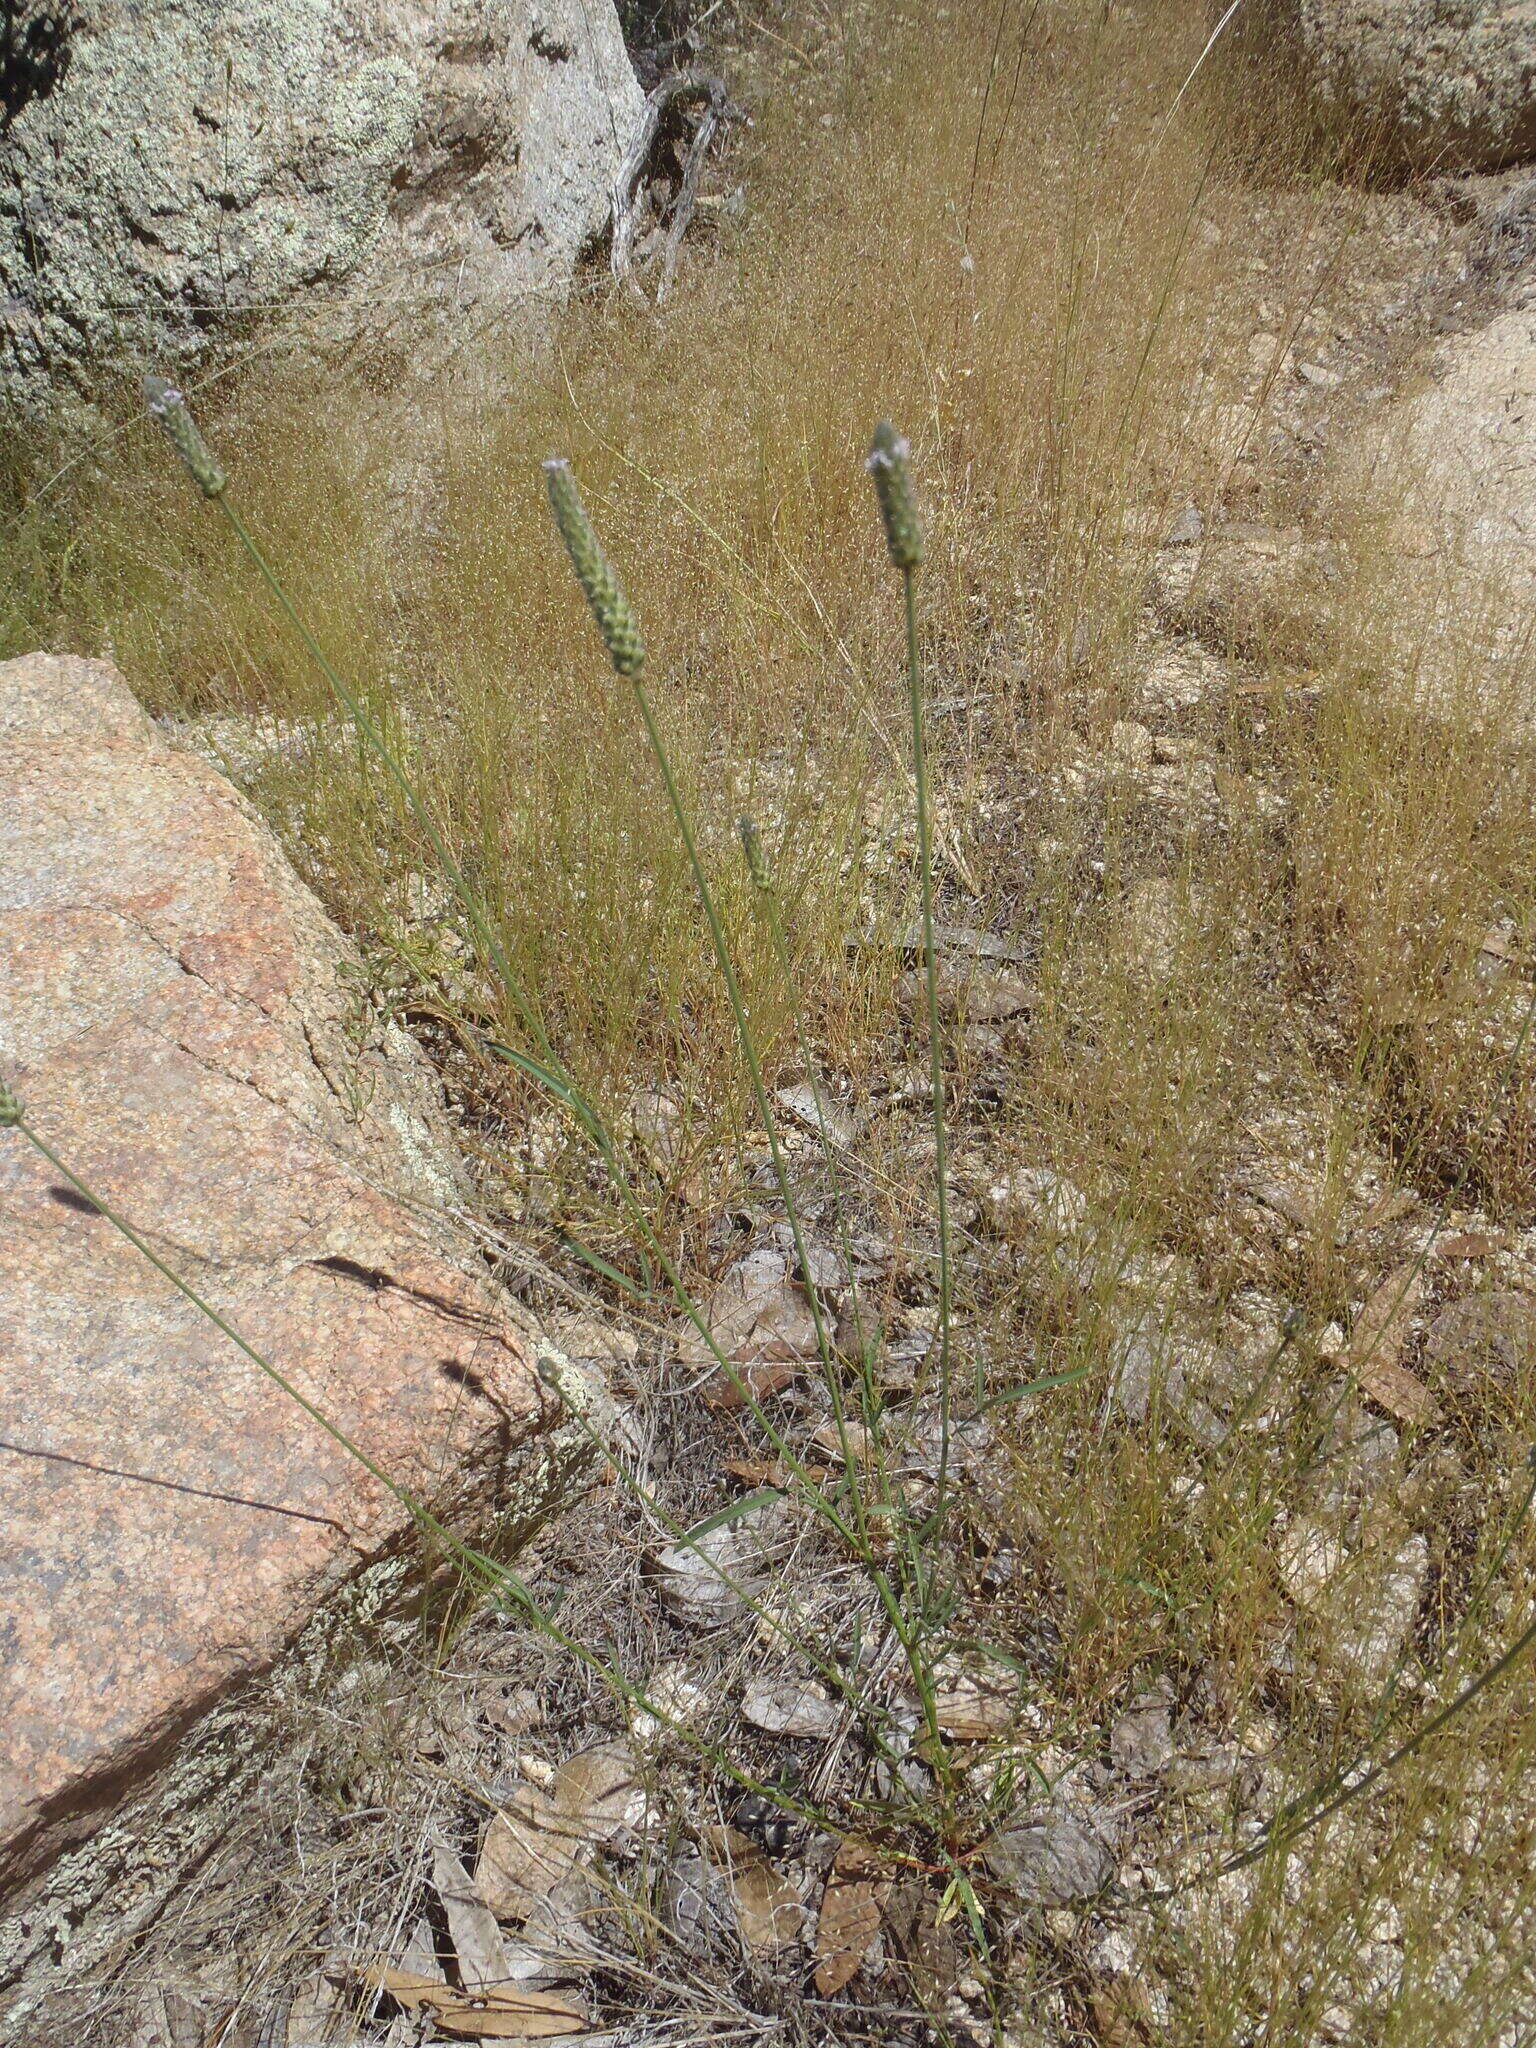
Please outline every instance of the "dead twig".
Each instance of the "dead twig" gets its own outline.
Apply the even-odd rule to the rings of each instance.
[[[725,112],[724,92],[722,87],[718,95],[713,91],[703,111],[688,153],[665,244],[661,274],[656,293],[656,305],[664,304],[670,292],[684,236],[694,216],[703,164]]]
[[[631,275],[642,175],[667,111],[676,104],[703,100],[706,108],[691,148],[669,238],[659,299],[665,298],[675,266],[677,247],[694,209],[704,154],[727,108],[728,96],[724,82],[712,73],[690,70],[666,78],[649,95],[640,120],[621,161],[611,193],[612,228],[610,261],[614,280],[642,296]]]

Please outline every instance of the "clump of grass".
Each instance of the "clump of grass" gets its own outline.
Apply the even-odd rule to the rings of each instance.
[[[1277,1547],[1335,1453],[1343,1372],[1322,1341],[1417,1244],[1366,1220],[1395,1180],[1429,1217],[1448,1202],[1522,1242],[1532,1220],[1526,1073],[1500,1080],[1520,1026],[1533,898],[1529,748],[1496,719],[1442,727],[1383,681],[1414,635],[1449,632],[1472,684],[1494,621],[1371,612],[1383,568],[1362,541],[1336,650],[1300,668],[1259,622],[1238,620],[1195,698],[1147,708],[1148,574],[1173,514],[1325,520],[1348,547],[1347,513],[1267,454],[1276,363],[1321,321],[1338,279],[1418,280],[1360,197],[1310,170],[1263,77],[1212,60],[1182,92],[1208,29],[1187,7],[1088,11],[1061,5],[998,20],[884,21],[828,44],[813,9],[795,23],[794,89],[763,96],[740,242],[692,278],[685,320],[649,325],[600,302],[577,309],[550,361],[509,371],[491,347],[386,396],[340,371],[236,380],[215,418],[250,515],[316,638],[341,657],[495,927],[554,1065],[450,911],[439,954],[407,913],[433,849],[376,755],[347,741],[271,758],[249,781],[308,875],[428,1028],[492,1170],[549,1092],[539,1074],[486,1048],[515,1045],[618,1135],[634,1086],[664,1084],[688,1106],[705,1199],[637,1175],[632,1214],[579,1128],[561,1154],[553,1223],[640,1286],[648,1230],[680,1273],[706,1257],[706,1215],[741,1190],[761,1119],[692,865],[651,767],[653,739],[668,761],[762,1056],[870,1086],[934,1045],[930,947],[909,1022],[876,955],[849,973],[845,938],[931,908],[1014,941],[1035,992],[1027,1027],[951,1026],[929,1091],[950,1112],[944,1140],[900,1107],[880,1107],[862,1149],[896,1235],[935,1251],[935,1157],[946,1143],[961,1362],[1047,1391],[995,1409],[1015,1577],[986,1607],[992,1638],[1033,1657],[1046,1619],[1063,1647],[1029,1692],[1040,1723],[1071,1752],[1097,1756],[1116,1709],[1162,1678],[1209,1730],[1251,1741],[1269,1815],[1362,1756],[1386,1757],[1524,1633],[1532,1532],[1518,1511],[1533,1410],[1524,1380],[1402,1441],[1375,1503],[1429,1538],[1431,1589],[1402,1674],[1369,1698],[1289,1669]],[[1362,1796],[1228,1884],[1194,1885],[1245,1843],[1251,1812],[1190,1794],[1191,1892],[1157,1906],[1155,2035],[1174,2043],[1320,2039],[1353,2000],[1374,1914],[1401,1920],[1402,1990],[1362,2026],[1425,2047],[1518,2009],[1531,1699],[1527,1666],[1509,1670]],[[10,632],[110,646],[158,709],[251,712],[321,730],[327,694],[241,563],[128,434],[71,503],[72,550],[39,548]],[[653,642],[654,735],[576,645],[534,463],[550,445],[569,448]],[[930,490],[926,560],[912,608],[928,661],[931,846],[921,847],[908,781],[906,644],[848,422],[890,407],[909,427]],[[1160,1382],[1139,1425],[1112,1398],[1129,1308],[1173,1286],[1177,1354],[1245,1334],[1235,1423],[1220,1444],[1190,1440]],[[1065,1174],[1110,1248],[1087,1285],[1031,1240],[999,1245],[971,1213],[1006,1162]],[[1208,800],[1159,804],[1118,760],[1128,719],[1206,764]],[[1318,1196],[1313,1222],[1283,1229],[1247,1213],[1243,1181],[1281,1160]],[[1486,1958],[1448,1990],[1447,1931],[1484,1914]],[[1451,246],[1407,193],[1387,221]],[[1043,1975],[1077,1968],[1051,1935],[1028,1945]],[[1482,938],[1510,921],[1514,962],[1490,967]],[[743,863],[726,824],[744,810],[761,824]],[[1269,337],[1262,389],[1244,367],[1254,328]]]

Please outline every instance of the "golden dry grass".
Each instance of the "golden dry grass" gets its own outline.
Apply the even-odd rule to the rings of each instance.
[[[1283,343],[1344,272],[1401,264],[1361,194],[1299,176],[1247,73],[1201,57],[1200,10],[1056,3],[1011,22],[795,8],[746,62],[767,92],[735,160],[750,200],[662,317],[595,290],[531,356],[482,333],[415,371],[398,339],[347,365],[280,350],[203,394],[201,413],[302,612],[390,728],[504,927],[513,961],[565,1059],[617,1116],[637,1085],[667,1084],[694,1108],[701,1179],[660,1211],[687,1244],[736,1178],[747,1105],[688,877],[627,697],[606,673],[549,532],[537,462],[567,453],[646,624],[655,693],[741,956],[753,1015],[791,1064],[787,1007],[738,870],[733,819],[759,815],[780,870],[815,1051],[862,1089],[907,1054],[888,959],[847,963],[845,935],[907,912],[913,892],[897,611],[858,460],[873,419],[889,413],[910,432],[932,527],[920,618],[933,687],[947,914],[1018,939],[1037,991],[1029,1032],[960,1042],[956,1079],[1001,1074],[1001,1108],[959,1126],[956,1183],[982,1191],[1010,1161],[1057,1168],[1088,1194],[1114,1252],[1086,1290],[1014,1255],[969,1248],[963,1316],[1005,1384],[1032,1371],[1089,1375],[1008,1415],[1024,1579],[994,1620],[1005,1645],[1051,1616],[1065,1653],[1038,1710],[1068,1749],[1158,1673],[1197,1693],[1205,1717],[1264,1754],[1269,1805],[1420,1720],[1526,1624],[1533,1532],[1521,1523],[1479,1610],[1466,1601],[1506,1539],[1536,1411],[1531,1375],[1465,1408],[1393,1464],[1391,1529],[1427,1534],[1432,1588],[1401,1686],[1320,1685],[1275,1657],[1289,1614],[1275,1553],[1338,1428],[1337,1368],[1319,1336],[1353,1313],[1400,1253],[1371,1203],[1402,1184],[1428,1216],[1444,1198],[1517,1232],[1536,1222],[1529,1060],[1511,1057],[1526,996],[1477,952],[1500,918],[1531,931],[1533,760],[1494,722],[1430,720],[1382,682],[1386,626],[1372,617],[1371,507],[1321,503],[1353,574],[1336,643],[1303,673],[1290,643],[1255,627],[1218,685],[1162,722],[1209,771],[1210,800],[1153,803],[1124,757],[1150,656],[1146,589],[1159,543],[1184,505],[1282,508],[1295,481],[1268,476],[1248,350],[1260,296]],[[1531,1678],[1519,1669],[1295,1857],[1151,1915],[1157,1998],[1127,2023],[1168,2044],[1499,2041],[1526,1991]],[[6,637],[108,647],[157,710],[315,721],[326,702],[224,533],[136,427],[79,466],[15,528],[20,592]],[[247,778],[304,871],[414,1017],[516,1023],[464,979],[451,934],[420,926],[422,848],[344,738],[268,760]],[[1172,1428],[1124,1429],[1105,1397],[1124,1327],[1126,1273],[1214,1337],[1248,1314],[1267,1422],[1200,1450]],[[454,1054],[449,1071],[514,1210],[530,1094]],[[867,1157],[893,1221],[921,1237],[930,1202],[910,1121],[881,1118]],[[1305,1173],[1313,1220],[1267,1235],[1233,1204],[1243,1174],[1280,1160]],[[625,1261],[622,1222],[574,1166],[553,1198],[557,1217]],[[1039,1965],[1083,2027],[1111,2040],[1065,1935]],[[1372,1993],[1361,1956],[1393,1915],[1405,1963],[1394,1994]],[[1476,1968],[1444,1965],[1458,1921],[1482,1927]],[[1189,1810],[1190,1835],[1222,1825],[1221,1795]]]

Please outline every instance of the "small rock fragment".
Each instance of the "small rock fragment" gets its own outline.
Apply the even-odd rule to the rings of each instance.
[[[629,1121],[632,1132],[657,1172],[668,1175],[681,1163],[686,1147],[685,1109],[677,1098],[662,1089],[647,1089],[637,1092],[630,1104]]]
[[[1402,1652],[1416,1620],[1428,1572],[1428,1545],[1422,1534],[1407,1535],[1389,1556],[1374,1546],[1353,1555],[1342,1538],[1321,1521],[1309,1518],[1293,1523],[1281,1543],[1278,1562],[1288,1592],[1317,1624],[1319,1655],[1337,1671],[1368,1687],[1384,1682]]]
[[[718,1627],[746,1610],[743,1594],[760,1586],[769,1551],[787,1528],[788,1516],[781,1498],[746,1507],[728,1519],[709,1518],[688,1541],[665,1546],[655,1554],[654,1566],[661,1604],[673,1618],[696,1628]]]
[[[959,1019],[969,1023],[1001,1023],[1028,1013],[1039,996],[1034,985],[1016,976],[986,972],[955,962],[941,962],[935,978],[940,1014],[948,1020]],[[922,1011],[927,999],[926,977],[919,973],[909,973],[900,978],[897,991],[902,1008],[910,1012]]]
[[[1170,1700],[1165,1692],[1148,1694],[1116,1721],[1111,1731],[1109,1744],[1111,1757],[1116,1767],[1128,1777],[1142,1779],[1155,1777],[1172,1762],[1175,1752],[1170,1720]]]
[[[785,1113],[814,1134],[824,1136],[829,1144],[840,1149],[848,1149],[854,1142],[856,1132],[853,1118],[824,1085],[808,1080],[776,1090],[774,1100]]]
[[[994,1836],[981,1853],[990,1874],[1011,1888],[1024,1903],[1048,1906],[1065,1906],[1094,1895],[1113,1879],[1117,1861],[1105,1833],[1089,1819],[1059,1806],[1037,1819],[1009,1828]]]
[[[702,1368],[713,1362],[717,1352],[740,1368],[785,1366],[792,1369],[781,1376],[770,1370],[758,1376],[765,1382],[760,1387],[750,1371],[737,1374],[756,1394],[787,1383],[797,1365],[818,1355],[817,1326],[804,1290],[790,1276],[790,1261],[779,1247],[760,1246],[728,1269],[705,1303],[702,1316],[716,1350],[691,1324],[680,1336],[678,1357],[684,1366]],[[717,1373],[712,1381],[717,1406],[742,1406],[742,1397],[727,1375]]]
[[[1302,1608],[1315,1608],[1323,1596],[1344,1570],[1348,1560],[1348,1551],[1342,1539],[1334,1530],[1310,1518],[1296,1520],[1285,1532],[1280,1543],[1277,1560],[1281,1578],[1290,1597]]]
[[[1183,508],[1172,523],[1166,536],[1165,544],[1171,547],[1187,547],[1202,540],[1205,528],[1203,516],[1198,505],[1192,502]]]
[[[826,1740],[834,1738],[843,1724],[844,1712],[815,1681],[787,1675],[778,1678],[758,1677],[749,1681],[742,1698],[742,1716],[749,1724],[771,1734]]]
[[[680,1659],[657,1667],[643,1687],[645,1697],[658,1711],[637,1704],[631,1707],[629,1718],[632,1737],[643,1743],[652,1743],[677,1729],[691,1728],[701,1720],[710,1704],[709,1691],[691,1676],[689,1666]]]
[[[1487,1385],[1517,1386],[1536,1360],[1536,1298],[1516,1291],[1497,1291],[1464,1296],[1441,1311],[1429,1329],[1425,1345],[1426,1358],[1443,1369],[1448,1384],[1457,1394],[1468,1395]]]
[[[1072,1182],[1051,1169],[1019,1167],[991,1184],[982,1197],[983,1213],[997,1234],[1012,1239],[1036,1229],[1055,1240],[1067,1239],[1079,1233],[1089,1221],[1088,1199]]]
[[[939,1730],[954,1741],[987,1742],[1008,1734],[1018,1716],[1020,1701],[1020,1680],[1014,1670],[993,1661],[972,1658],[959,1667],[940,1668],[934,1701]]]
[[[1336,1659],[1352,1669],[1364,1687],[1373,1687],[1384,1683],[1402,1653],[1416,1621],[1428,1574],[1428,1545],[1423,1535],[1413,1534],[1404,1541],[1377,1576],[1369,1594],[1357,1603],[1354,1615],[1341,1627],[1333,1647]]]

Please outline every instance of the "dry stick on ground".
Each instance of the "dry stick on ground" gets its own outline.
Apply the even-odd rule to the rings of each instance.
[[[640,181],[666,112],[676,102],[703,99],[708,105],[687,166],[679,213],[692,211],[703,154],[700,137],[706,147],[724,113],[728,95],[723,81],[713,74],[690,69],[665,80],[650,93],[638,125],[618,168],[611,194],[611,269],[615,281],[644,297],[631,275]],[[669,241],[667,274],[663,280],[661,296],[665,296],[676,254]]]
[[[656,306],[664,304],[670,293],[684,237],[693,217],[704,163],[718,128],[727,115],[724,87],[717,79],[711,79],[709,96],[690,146],[664,249],[661,275],[656,292]]]

